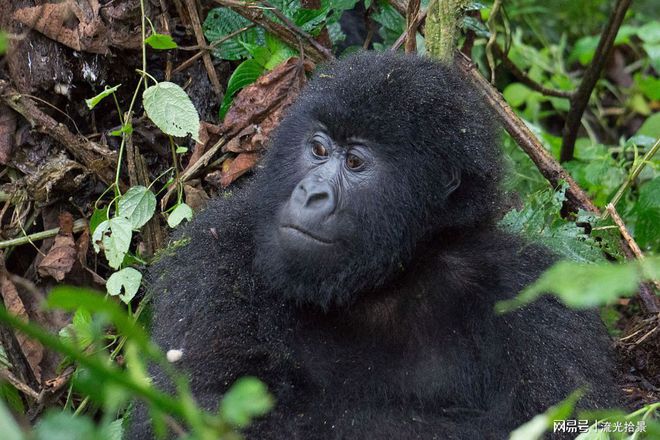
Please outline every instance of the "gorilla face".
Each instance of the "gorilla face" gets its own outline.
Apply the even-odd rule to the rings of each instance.
[[[363,140],[353,139],[341,144],[332,139],[326,130],[319,130],[303,143],[303,149],[300,153],[301,167],[308,172],[294,188],[289,199],[283,206],[276,221],[279,228],[278,240],[282,247],[293,256],[298,254],[303,259],[316,254],[324,255],[327,259],[338,258],[356,243],[359,233],[359,220],[353,207],[348,201],[347,197],[355,198],[366,192],[376,193],[377,188],[372,187],[374,182],[378,182],[378,160]]]
[[[477,114],[484,114],[476,99],[452,69],[421,58],[394,54],[363,54],[330,66],[311,82],[277,129],[256,182],[252,200],[256,223],[254,271],[266,287],[300,302],[317,304],[324,308],[351,303],[363,292],[376,289],[400,274],[418,251],[420,243],[457,226],[464,227],[493,219],[499,164],[488,121],[478,121],[466,115],[463,110],[472,103]]]

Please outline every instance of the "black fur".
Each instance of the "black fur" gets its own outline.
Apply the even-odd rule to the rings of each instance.
[[[274,411],[247,430],[249,439],[504,439],[513,428],[566,397],[575,388],[586,386],[591,390],[580,406],[599,409],[616,403],[608,339],[596,314],[570,311],[549,297],[508,315],[495,316],[494,302],[511,297],[536,278],[554,259],[546,250],[499,231],[494,224],[498,211],[498,185],[501,173],[500,156],[490,117],[458,73],[423,58],[391,54],[363,53],[327,67],[315,78],[281,124],[255,181],[227,198],[218,198],[180,233],[190,242],[152,268],[154,303],[153,336],[163,349],[183,349],[180,367],[189,374],[196,397],[207,408],[214,409],[226,388],[237,378],[251,374],[265,381],[278,400]],[[373,175],[368,191],[344,194],[342,216],[356,240],[346,247],[342,263],[286,255],[273,237],[277,214],[307,171],[301,163],[302,146],[320,121],[336,141],[355,136],[369,140],[385,167]],[[130,438],[143,439],[151,437],[146,413],[140,410]],[[165,386],[163,375],[155,371],[155,382]]]

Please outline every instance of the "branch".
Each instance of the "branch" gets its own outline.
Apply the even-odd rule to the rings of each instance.
[[[195,36],[198,44],[200,47],[204,47],[206,43],[200,19],[198,14],[197,7],[195,0],[186,0],[186,4]],[[214,64],[208,51],[202,51],[203,60],[209,79],[216,94],[222,100],[223,90],[216,73]]]
[[[496,43],[492,47],[493,51],[501,60],[504,66],[523,84],[534,90],[539,92],[543,95],[571,99],[575,92],[554,89],[546,87],[531,79],[527,74],[517,67],[504,51]]]
[[[566,194],[566,208],[571,211],[582,209],[593,212],[598,213],[598,209],[591,201],[587,195],[572,178],[551,155],[506,102],[498,90],[493,87],[479,72],[473,63],[461,53],[457,51],[456,62],[457,66],[461,69],[472,82],[474,86],[485,98],[490,108],[494,110],[504,127],[518,145],[523,149],[536,165],[543,176],[556,188],[562,180],[569,185]]]
[[[616,4],[604,31],[602,33],[591,64],[587,69],[579,86],[571,100],[571,104],[563,130],[563,138],[560,156],[560,161],[565,162],[573,159],[576,139],[581,123],[582,116],[587,107],[590,96],[600,76],[603,67],[608,58],[613,46],[614,41],[629,6],[632,0],[617,0]]]
[[[417,49],[416,36],[417,38],[417,30],[419,23],[420,0],[409,0],[406,13],[406,21],[407,25],[405,33],[405,53],[416,53]]]
[[[442,62],[451,62],[457,35],[459,28],[459,22],[462,15],[463,8],[467,5],[468,0],[436,0],[429,5],[426,23],[426,49],[429,56]]]

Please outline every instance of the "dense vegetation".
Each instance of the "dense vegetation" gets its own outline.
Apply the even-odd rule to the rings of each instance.
[[[145,267],[163,252],[176,252],[176,241],[165,248],[167,229],[191,219],[212,195],[220,194],[253,168],[267,145],[266,138],[299,90],[300,74],[291,58],[303,56],[307,72],[324,60],[360,49],[339,18],[356,7],[365,47],[386,51],[394,47],[437,57],[442,53],[431,39],[437,26],[416,17],[432,17],[439,2],[456,5],[457,39],[450,42],[477,66],[477,73],[500,91],[513,112],[500,116],[508,132],[517,127],[521,136],[502,135],[510,170],[506,185],[510,207],[500,225],[541,242],[566,258],[512,302],[500,304],[501,314],[544,293],[554,293],[570,307],[599,307],[621,353],[622,391],[630,407],[592,415],[572,415],[577,393],[513,433],[512,438],[537,439],[559,419],[590,419],[622,428],[607,434],[594,428],[579,438],[657,438],[660,433],[660,323],[656,280],[660,279],[660,176],[655,156],[660,144],[660,16],[654,1],[517,0],[486,2],[432,0],[415,9],[415,2],[372,0],[280,0],[256,3],[256,9],[234,0],[176,2],[165,11],[144,0],[127,0],[77,9],[60,2],[32,8],[30,2],[0,2],[10,12],[0,22],[0,163],[1,270],[0,275],[0,429],[4,439],[119,439],[134,398],[149,402],[157,429],[169,426],[196,439],[239,438],[237,432],[277,403],[257,377],[240,379],[212,413],[198,408],[184,378],[173,371],[177,352],[163,353],[151,342],[147,331],[149,300],[142,278]],[[174,397],[149,385],[146,363],[155,361],[171,372],[178,390]],[[451,26],[439,30],[451,35]]]

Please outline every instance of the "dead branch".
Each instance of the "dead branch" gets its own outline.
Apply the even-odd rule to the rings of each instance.
[[[418,17],[420,9],[420,0],[409,0],[406,13],[406,19],[407,25],[406,30],[405,53],[416,53],[417,49],[416,37],[417,35],[417,28],[419,24]]]
[[[206,45],[206,41],[203,32],[197,9],[196,0],[186,0],[186,5],[197,42],[200,47],[204,47]],[[217,96],[221,98],[223,94],[223,90],[216,73],[214,64],[208,51],[203,51],[202,55],[205,67],[210,81]]]
[[[608,22],[601,36],[592,61],[585,72],[581,82],[571,100],[570,108],[563,129],[563,138],[560,156],[560,161],[565,162],[573,159],[576,139],[581,123],[582,116],[588,104],[589,99],[604,66],[612,49],[614,42],[616,36],[632,0],[618,0]]]

